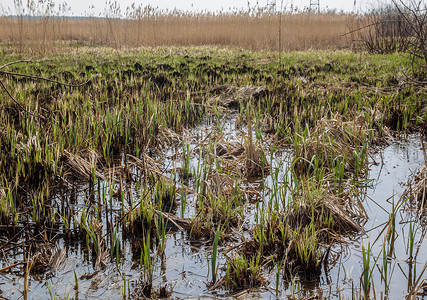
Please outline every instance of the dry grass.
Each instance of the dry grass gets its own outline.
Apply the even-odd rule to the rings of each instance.
[[[267,95],[268,91],[265,86],[251,86],[249,85],[241,87],[237,87],[229,84],[225,84],[215,88],[210,91],[214,93],[219,94],[208,99],[207,105],[218,105],[226,107],[238,107],[239,103],[239,99],[246,102],[250,100],[257,100],[262,97]]]
[[[167,13],[157,12],[132,16],[133,19],[92,18],[72,19],[47,17],[39,18],[20,18],[0,17],[0,42],[14,42],[18,47],[20,51],[43,52],[60,48],[58,41],[69,41],[86,44],[93,44],[108,45],[117,49],[124,47],[157,46],[190,46],[213,45],[237,47],[253,50],[269,50],[277,51],[279,47],[279,33],[280,15],[268,13],[252,14],[243,12],[213,14],[209,13],[197,14],[171,12]],[[355,22],[355,16],[347,14],[316,14],[305,12],[294,14],[286,13],[282,15],[281,25],[281,51],[287,51],[334,48],[346,46],[349,42],[337,36],[348,31],[349,26]]]
[[[311,195],[303,192],[296,198],[297,204],[288,211],[284,216],[289,219],[289,223],[291,227],[303,226],[308,226],[312,221],[319,222],[314,216],[320,216],[324,215],[330,217],[331,223],[331,228],[325,227],[329,230],[340,232],[359,232],[363,228],[354,219],[362,220],[364,216],[361,210],[356,207],[350,208],[349,199],[341,198],[322,190],[322,193]],[[306,200],[310,197],[309,201]]]
[[[316,162],[331,170],[337,165],[337,158],[344,158],[344,162],[343,166],[346,171],[353,171],[358,167],[358,163],[363,165],[367,162],[364,160],[358,162],[359,157],[355,153],[359,152],[364,146],[369,129],[367,123],[360,118],[347,122],[343,121],[341,117],[337,116],[333,119],[320,119],[307,135],[303,136],[296,146],[295,152],[298,159],[295,164],[296,171],[310,170]]]
[[[419,215],[424,214],[426,210],[427,194],[427,165],[417,173],[413,179],[409,182],[407,187],[402,195],[402,199],[409,199],[410,203],[415,205],[419,210]]]
[[[71,173],[77,178],[84,180],[89,180],[93,172],[96,177],[99,178],[104,179],[104,177],[100,171],[97,168],[98,161],[100,158],[99,154],[94,150],[90,150],[86,153],[80,156],[69,152],[66,149],[63,156],[67,166],[69,167]]]

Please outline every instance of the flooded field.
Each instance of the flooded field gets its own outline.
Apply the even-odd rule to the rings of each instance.
[[[0,203],[0,296],[9,299],[180,298],[215,297],[337,299],[364,298],[401,298],[423,294],[427,254],[424,250],[425,223],[426,151],[424,98],[411,95],[426,92],[413,87],[395,92],[392,80],[385,80],[384,63],[393,71],[395,61],[371,56],[365,58],[372,66],[372,87],[361,83],[369,70],[349,53],[308,53],[303,57],[290,55],[279,64],[268,54],[219,51],[215,53],[189,49],[172,54],[168,51],[126,56],[117,61],[105,54],[104,63],[93,63],[91,53],[74,59],[77,65],[58,63],[59,72],[48,62],[19,63],[7,76],[7,87],[11,94],[2,94],[0,133],[1,158]],[[24,74],[38,71],[39,81],[34,82]],[[67,87],[56,82],[70,80],[77,87]],[[77,86],[87,77],[94,78],[90,85]],[[353,67],[352,78],[346,70]],[[73,75],[84,68],[77,78]]]

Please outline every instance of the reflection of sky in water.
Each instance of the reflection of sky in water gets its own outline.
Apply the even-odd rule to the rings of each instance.
[[[375,200],[379,202],[382,205],[386,205],[392,201],[384,202],[394,194],[395,194],[395,201],[397,201],[402,191],[402,185],[407,183],[424,162],[424,157],[421,144],[419,140],[414,138],[409,140],[408,142],[400,142],[392,145],[383,150],[382,152],[374,157],[376,161],[380,163],[380,165],[371,167],[370,177],[375,180],[373,189],[367,192],[369,196],[375,195]],[[370,215],[372,220],[376,216],[380,217],[384,215],[380,213],[379,215]],[[372,213],[375,213],[376,209],[372,207]],[[385,221],[385,219],[381,219],[380,221]]]
[[[382,253],[385,233],[381,233],[389,219],[389,213],[392,212],[393,198],[395,205],[399,200],[400,196],[404,189],[406,184],[424,163],[424,155],[419,137],[413,136],[407,140],[394,143],[372,157],[380,164],[371,166],[369,176],[373,180],[372,187],[367,190],[367,196],[363,203],[370,218],[365,225],[366,232],[363,236],[363,243],[366,249],[370,242],[372,247],[371,268],[378,257],[377,266],[382,270],[383,258]],[[406,250],[408,239],[409,225],[401,220],[406,217],[405,211],[399,210],[396,216],[396,237],[394,245],[394,250],[388,264],[390,299],[403,299],[407,294],[407,290],[410,267],[406,261],[408,257]],[[335,290],[342,289],[341,294],[351,299],[352,291],[352,280],[355,288],[360,289],[360,277],[363,272],[361,248],[361,240],[357,239],[349,248],[350,254],[342,258],[343,268],[335,268],[329,273],[332,280],[339,283],[335,286]],[[373,276],[376,295],[384,294],[384,283],[381,279],[381,275],[376,266]],[[422,243],[417,259],[416,267],[419,273],[427,259],[426,251],[423,251]],[[416,240],[421,238],[419,231]],[[381,235],[377,242],[373,244],[380,234]],[[387,251],[390,246],[385,246]],[[339,275],[340,279],[335,278]]]

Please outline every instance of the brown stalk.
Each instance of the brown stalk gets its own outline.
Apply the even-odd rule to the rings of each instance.
[[[31,250],[31,244],[28,253],[25,264],[26,264],[24,278],[24,288],[23,295],[25,300],[29,299],[28,298],[28,290],[29,292],[28,280],[31,270],[35,260],[37,257],[37,255],[33,256],[30,263],[29,258]]]
[[[6,267],[0,269],[0,273],[7,271],[12,268],[19,265],[26,263],[24,262],[20,262],[16,263]]]

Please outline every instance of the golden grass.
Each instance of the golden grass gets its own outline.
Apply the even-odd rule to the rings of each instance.
[[[107,45],[117,49],[124,47],[171,46],[189,46],[212,45],[242,48],[252,50],[278,51],[279,47],[279,26],[281,22],[281,51],[291,51],[311,49],[326,49],[346,46],[349,42],[344,38],[340,38],[355,22],[355,16],[348,14],[316,14],[305,12],[295,14],[285,13],[281,16],[277,13],[272,14],[266,13],[255,15],[244,12],[230,14],[212,14],[208,13],[200,14],[179,13],[155,14],[126,19],[92,18],[73,19],[48,17],[44,18],[24,18],[0,17],[0,42],[12,42],[20,47],[20,51],[43,52],[50,50],[57,50],[58,45],[57,41],[69,41],[94,45]]]

